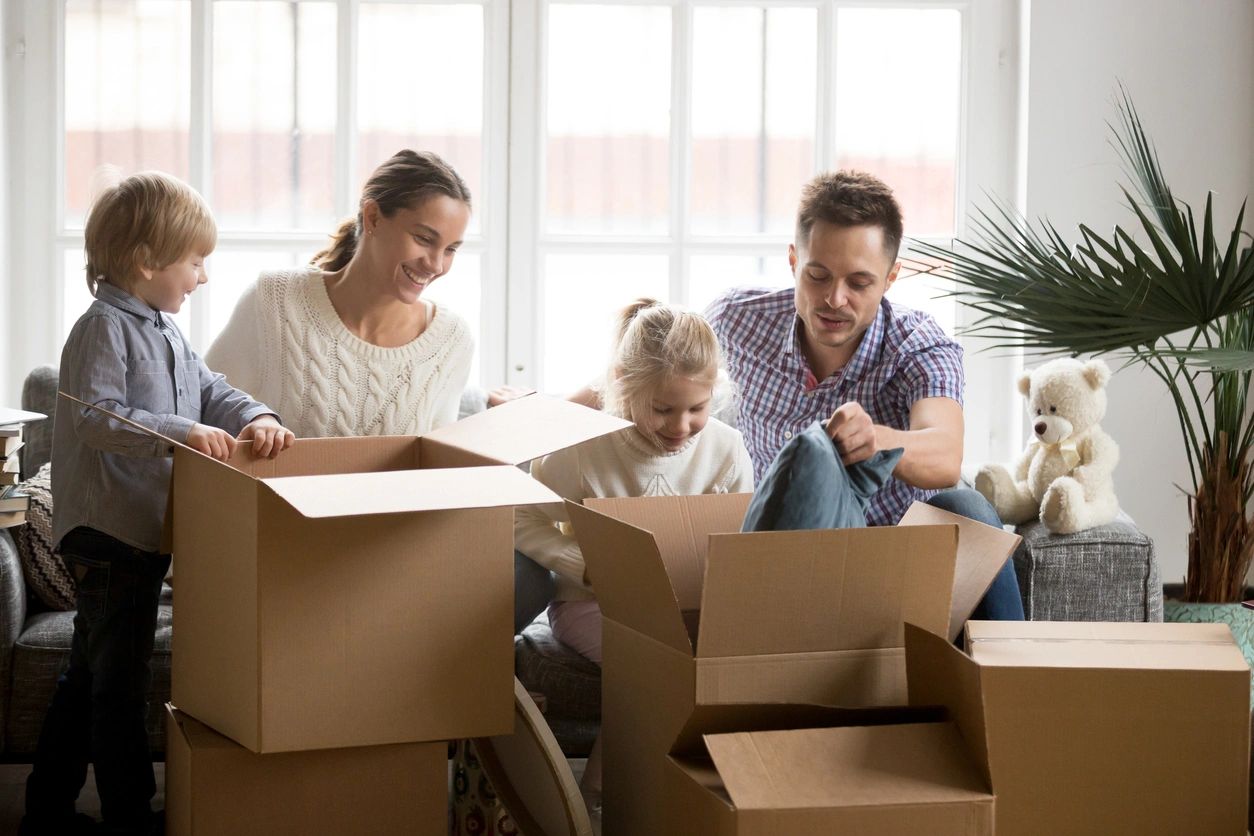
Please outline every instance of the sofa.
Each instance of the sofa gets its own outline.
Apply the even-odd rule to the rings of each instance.
[[[1014,558],[1028,617],[1037,620],[1154,621],[1162,619],[1162,591],[1152,542],[1124,515],[1110,525],[1066,536],[1049,535],[1038,522],[1018,528],[1025,541]],[[68,661],[73,613],[42,610],[29,594],[13,539],[7,531],[0,530],[0,731],[0,752],[7,760],[20,760],[33,754],[43,718],[57,677]],[[600,668],[556,641],[543,614],[515,638],[516,676],[531,691],[545,695],[546,717],[567,756],[585,756],[597,733],[600,710]],[[159,706],[169,699],[172,590],[167,586],[163,592],[155,641],[150,705]],[[56,369],[44,366],[31,372],[23,386],[22,407],[52,416],[55,407]],[[22,474],[34,474],[51,453],[51,420],[28,426],[22,453]],[[149,743],[155,752],[164,752],[164,727],[160,711],[149,711]],[[462,398],[462,415],[487,408],[483,391],[471,388]]]

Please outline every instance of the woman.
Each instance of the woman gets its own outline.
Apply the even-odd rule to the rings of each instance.
[[[356,217],[343,222],[329,247],[314,256],[311,266],[263,273],[238,302],[230,320],[204,357],[210,368],[226,375],[228,381],[274,407],[298,437],[419,434],[455,420],[472,359],[473,339],[462,317],[423,298],[423,290],[450,270],[470,219],[471,197],[464,180],[436,154],[402,150],[378,167],[365,184]]]

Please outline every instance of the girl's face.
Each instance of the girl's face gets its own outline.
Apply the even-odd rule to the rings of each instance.
[[[665,379],[644,406],[644,415],[636,417],[635,424],[644,437],[653,440],[666,451],[671,452],[679,450],[693,437],[702,430],[708,421],[714,385],[711,380],[680,376],[672,376]]]
[[[141,269],[141,275],[135,282],[130,292],[156,310],[171,314],[178,314],[186,297],[207,281],[204,265],[206,256],[193,250],[178,261],[161,269]]]
[[[429,284],[448,272],[461,245],[470,219],[470,208],[462,201],[443,195],[435,195],[413,208],[399,210],[390,217],[384,217],[376,204],[371,203],[363,210],[363,222],[369,243],[371,262],[377,267],[376,274],[389,276],[388,282],[397,296],[406,303],[415,303]]]

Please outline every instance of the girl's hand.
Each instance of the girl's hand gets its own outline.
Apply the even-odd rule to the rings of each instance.
[[[253,440],[252,451],[254,457],[266,457],[273,458],[293,444],[295,440],[294,433],[280,424],[273,415],[267,415],[256,418],[243,429],[238,437],[240,441]]]
[[[228,432],[211,426],[195,423],[189,432],[186,441],[187,446],[220,461],[227,461],[234,452],[236,442]]]

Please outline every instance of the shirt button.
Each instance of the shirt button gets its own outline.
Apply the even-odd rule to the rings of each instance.
[[[793,435],[790,431],[786,431],[784,434],[785,439],[790,439],[794,436]]]

